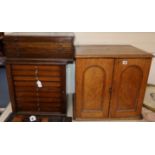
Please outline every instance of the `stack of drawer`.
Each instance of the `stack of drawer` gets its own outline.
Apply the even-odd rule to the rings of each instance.
[[[20,111],[36,111],[53,112],[53,111],[57,112],[62,111],[60,112],[65,112],[64,106],[65,100],[65,84],[64,82],[65,78],[65,74],[64,69],[65,71],[65,67],[63,64],[62,66],[58,65],[57,66],[53,65],[49,66],[50,65],[13,65],[12,67],[13,83],[15,90],[16,101],[17,105],[17,109]],[[37,81],[40,81],[42,85],[41,87],[37,87]]]
[[[26,113],[35,114],[46,113],[51,114],[55,113],[66,114],[67,105],[66,102],[66,66],[68,63],[73,61],[74,57],[74,53],[73,36],[57,36],[21,36],[17,35],[5,36],[5,50],[7,58],[7,73],[8,77],[11,100],[12,106],[14,112]]]

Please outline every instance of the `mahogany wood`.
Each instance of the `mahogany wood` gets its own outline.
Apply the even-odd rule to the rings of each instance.
[[[9,83],[9,87],[13,112],[27,113],[32,114],[37,114],[46,113],[50,114],[55,113],[62,114],[66,114],[67,105],[66,100],[66,66],[68,62],[72,62],[74,58],[74,45],[73,47],[74,35],[68,35],[65,33],[52,33],[52,35],[48,33],[43,33],[43,35],[39,35],[29,33],[29,35],[22,33],[14,33],[4,37],[4,48],[6,53],[7,61],[6,65],[7,67],[7,74]],[[42,87],[39,88],[36,83],[38,80],[42,82]]]
[[[69,35],[63,36],[61,36],[61,34],[58,36],[52,36],[54,35],[49,36],[43,35],[37,36],[33,34],[34,36],[21,35],[17,33],[13,34],[15,35],[8,35],[4,37],[4,43],[5,51],[7,58],[25,58],[23,59],[30,58],[35,58],[35,59],[39,58],[43,59],[44,58],[65,59],[74,59],[74,47],[73,43],[74,39],[74,36]]]

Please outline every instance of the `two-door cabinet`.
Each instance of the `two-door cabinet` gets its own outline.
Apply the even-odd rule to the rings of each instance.
[[[140,118],[141,114],[143,100],[149,72],[151,63],[152,55],[145,52],[132,46],[126,45],[113,45],[95,46],[92,45],[88,46],[76,46],[76,88],[74,110],[74,118],[78,120],[91,119],[98,119],[121,118]]]

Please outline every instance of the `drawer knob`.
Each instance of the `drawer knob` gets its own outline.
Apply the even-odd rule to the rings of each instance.
[[[43,87],[42,82],[38,80],[36,83],[38,87],[38,88],[42,88]]]

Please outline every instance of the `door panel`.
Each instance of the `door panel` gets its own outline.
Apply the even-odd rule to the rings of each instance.
[[[103,98],[102,93],[104,92],[104,88],[105,88],[103,84],[105,84],[105,73],[103,69],[97,66],[91,67],[85,70],[83,82],[83,89],[82,91],[84,92],[83,96],[83,100],[85,104],[84,103],[82,108],[84,112],[85,108],[87,112],[87,110],[93,111],[97,110],[101,110],[102,105],[103,101],[102,102]],[[97,79],[93,81],[92,80],[92,79]]]
[[[130,66],[122,72],[120,79],[120,88],[118,94],[118,109],[119,111],[124,110],[128,110],[135,111],[137,107],[137,101],[141,84],[143,77],[143,73],[141,69],[141,68],[134,66]]]
[[[76,64],[76,118],[87,118],[85,119],[94,118],[108,118],[109,104],[110,97],[109,90],[111,86],[112,79],[113,65],[114,60],[112,59],[77,59]]]
[[[113,86],[111,102],[110,109],[110,117],[132,117],[139,116],[140,114],[143,100],[145,88],[146,86],[150,64],[150,60],[148,59],[122,59],[117,59],[115,62],[114,75],[113,82]]]

